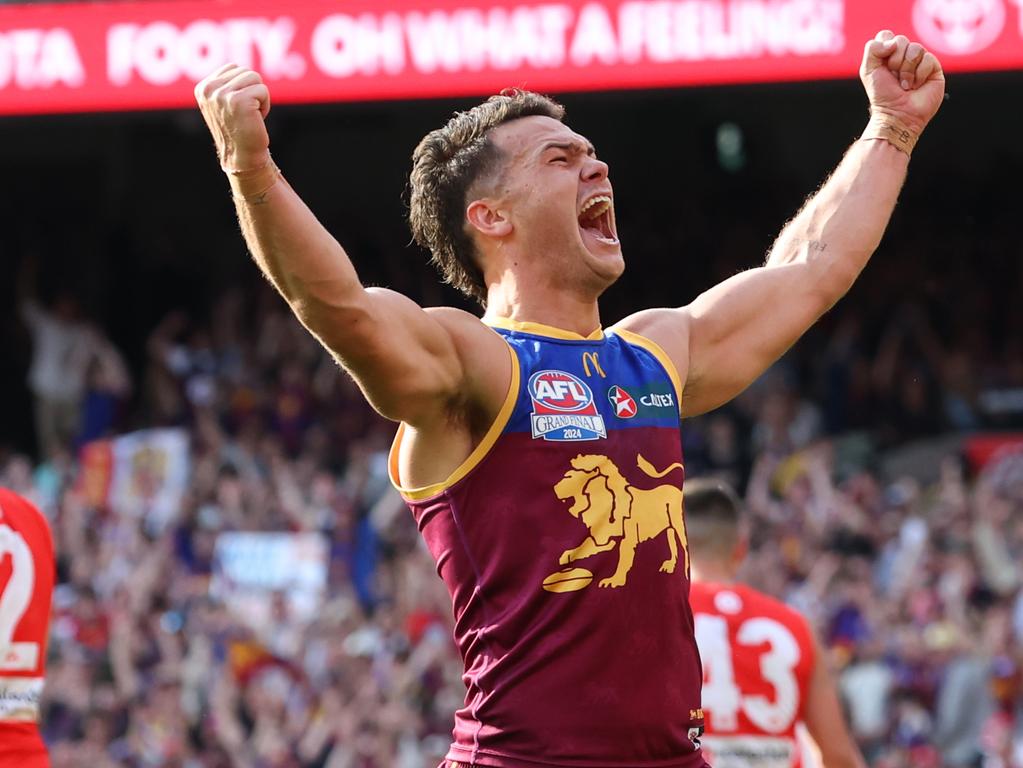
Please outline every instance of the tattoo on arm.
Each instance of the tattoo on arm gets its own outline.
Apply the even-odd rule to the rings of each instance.
[[[257,206],[266,204],[268,202],[270,189],[244,199],[244,202],[250,205]]]
[[[806,240],[798,237],[783,244],[789,246],[782,255],[777,242],[768,255],[764,265],[768,266],[772,264],[779,265],[793,263],[799,261],[799,256],[802,252],[802,249],[805,245],[807,258],[811,258],[825,252],[829,245],[821,240]]]
[[[268,164],[251,172],[260,176],[246,177],[242,183],[241,174],[234,174],[232,180],[232,195],[240,208],[244,204],[257,206],[267,204],[271,191],[283,177],[277,165],[271,159]],[[247,186],[255,185],[266,174],[270,175],[270,179],[265,179],[260,191],[250,194],[246,194],[239,187],[243,182]]]

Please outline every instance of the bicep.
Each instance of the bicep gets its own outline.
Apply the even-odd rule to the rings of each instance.
[[[370,288],[342,307],[321,306],[296,312],[309,329],[356,381],[372,406],[387,418],[414,423],[437,411],[460,390],[464,377],[464,368],[456,341],[447,324],[406,297],[390,290]]]
[[[804,263],[752,269],[732,277],[705,292],[681,311],[688,315],[690,328],[684,415],[693,416],[713,409],[732,399],[746,388],[786,351],[830,306],[827,292],[818,287],[816,267]]]

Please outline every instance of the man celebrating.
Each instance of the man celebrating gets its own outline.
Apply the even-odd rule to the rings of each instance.
[[[807,620],[788,606],[735,580],[749,547],[738,499],[730,488],[714,481],[696,479],[685,484],[685,509],[693,563],[690,601],[703,669],[703,705],[707,719],[703,749],[716,768],[803,768],[797,727],[804,724],[819,747],[824,768],[866,768],[845,726],[835,686]]]
[[[43,688],[52,596],[55,574],[55,559],[49,526],[43,515],[28,501],[7,489],[0,488],[0,768],[45,768],[50,765],[46,749],[38,731],[39,699]]]
[[[254,259],[302,321],[352,375],[375,410],[401,424],[392,452],[391,475],[409,503],[451,595],[468,691],[447,758],[452,764],[520,768],[557,767],[701,768],[700,668],[688,604],[688,551],[682,514],[679,418],[713,409],[740,393],[847,291],[880,241],[905,176],[912,147],[943,99],[944,81],[939,62],[919,45],[885,30],[866,46],[861,72],[873,117],[828,182],[782,231],[765,266],[734,276],[681,308],[645,309],[602,331],[597,299],[624,271],[608,168],[585,139],[563,123],[560,105],[529,92],[507,92],[455,117],[423,139],[413,154],[410,221],[417,241],[429,248],[445,279],[485,304],[484,320],[452,308],[423,309],[401,294],[362,286],[350,259],[282,177],[271,158],[264,120],[270,107],[269,91],[257,73],[228,64],[197,85],[196,96],[233,190],[242,229]]]

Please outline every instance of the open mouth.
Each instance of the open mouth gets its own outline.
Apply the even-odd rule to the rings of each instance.
[[[612,213],[612,201],[609,195],[597,195],[586,201],[581,210],[578,217],[579,226],[583,231],[587,232],[600,241],[610,244],[617,244],[618,240],[614,228]]]

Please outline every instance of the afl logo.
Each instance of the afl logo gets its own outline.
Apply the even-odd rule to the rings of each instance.
[[[536,406],[559,412],[577,412],[585,410],[593,405],[593,395],[588,385],[580,379],[564,371],[546,370],[534,374],[529,381],[530,395]]]
[[[533,411],[531,415],[532,437],[552,441],[573,441],[603,439],[607,436],[603,418],[598,411],[592,392],[587,384],[572,374],[556,370],[544,370],[531,375],[528,384],[529,393],[533,403]]]
[[[961,55],[973,54],[990,46],[1000,35],[1003,29],[1006,16],[1004,0],[915,0],[912,13],[914,26],[925,44],[938,52]]]

